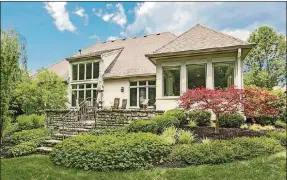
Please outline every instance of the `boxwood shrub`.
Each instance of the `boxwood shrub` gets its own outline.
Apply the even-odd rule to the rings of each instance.
[[[182,145],[176,146],[171,154],[171,160],[177,160],[182,161],[188,164],[213,164],[230,162],[234,160],[241,160],[262,155],[266,155],[278,152],[283,150],[283,147],[279,144],[277,140],[269,138],[263,137],[258,138],[238,138],[231,140],[215,140],[208,143],[197,144],[187,145]]]
[[[100,129],[98,128],[92,130],[88,133],[96,136],[106,135],[111,134],[109,135],[121,136],[127,133],[127,127],[125,126],[121,127],[109,127]]]
[[[159,128],[159,127],[155,121],[147,120],[137,120],[131,123],[127,126],[128,132],[146,132],[157,133]]]
[[[187,116],[185,112],[183,111],[185,110],[177,109],[172,109],[174,110],[170,110],[164,113],[164,115],[168,115],[176,117],[180,122],[180,124],[186,124],[187,122]]]
[[[13,157],[19,156],[28,155],[33,153],[36,152],[37,144],[38,143],[33,141],[29,141],[27,142],[23,142],[14,146],[13,146],[9,149],[8,154],[11,156],[15,156]]]
[[[33,141],[34,142],[38,144],[42,142],[44,140],[49,138],[49,133],[48,129],[42,128],[39,129],[25,130],[18,132],[16,132],[9,137],[8,140],[10,143],[15,144],[19,144],[23,142]]]
[[[190,120],[196,122],[197,125],[200,126],[208,126],[210,124],[211,118],[211,112],[206,110],[193,110],[188,112],[188,117],[189,115]]]
[[[95,136],[86,134],[73,137],[66,139],[61,143],[55,146],[50,154],[52,162],[58,165],[88,170],[98,170],[102,171],[135,169],[152,167],[151,166],[163,161],[171,151],[170,145],[159,136],[151,133],[130,133],[125,135],[117,137],[112,135]]]
[[[40,128],[44,127],[45,121],[45,117],[43,115],[41,116],[34,114],[30,115],[22,115],[16,118],[18,119],[16,119],[18,126],[19,130],[26,130]]]
[[[180,121],[176,117],[169,115],[164,114],[162,115],[156,116],[152,118],[152,121],[156,122],[156,124],[157,124],[159,128],[158,130],[159,132],[163,132],[164,130],[165,129],[172,126],[177,127],[180,125]]]
[[[237,113],[225,113],[219,116],[219,123],[220,127],[233,128],[238,128],[245,122],[244,118],[241,114]]]

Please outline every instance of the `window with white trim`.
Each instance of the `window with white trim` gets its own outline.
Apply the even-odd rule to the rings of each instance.
[[[141,106],[144,101],[144,100],[148,99],[148,106],[152,107],[153,105],[154,107],[156,96],[156,82],[155,80],[152,80],[148,81],[136,81],[130,82],[130,107],[141,107]]]
[[[97,98],[97,84],[92,84],[88,83],[86,84],[72,84],[72,90],[71,101],[72,107],[75,107],[76,105],[76,101],[78,98],[78,103],[80,104],[82,102],[87,98],[92,98],[89,100],[93,101],[97,101],[94,99]],[[95,103],[97,102],[92,102]]]
[[[163,67],[164,87],[164,96],[179,96],[180,94],[180,84],[181,86],[180,79],[180,66],[175,66],[171,67]]]
[[[80,81],[93,79],[97,79],[99,76],[99,62],[84,62],[86,63],[73,64],[72,67],[72,80],[75,81]]]
[[[224,89],[233,85],[234,85],[235,70],[235,62],[219,62],[217,63],[213,63],[214,81],[214,87],[217,88],[222,88]]]
[[[188,84],[187,82],[188,88],[188,89],[192,89],[201,87],[205,88],[206,86],[206,64],[189,64],[191,65],[187,65],[187,78]]]

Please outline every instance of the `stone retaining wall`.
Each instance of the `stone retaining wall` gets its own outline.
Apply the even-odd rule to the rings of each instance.
[[[111,109],[103,109],[99,110],[93,110],[93,112],[89,112],[89,117],[93,118],[88,120],[94,120],[95,122],[95,127],[119,126],[123,126],[129,123],[138,119],[142,119],[147,120],[157,115],[160,115],[164,113],[164,111],[152,110],[146,109],[148,110],[132,109],[125,109],[127,110],[115,109],[111,110]],[[51,127],[51,126],[55,127],[63,125],[62,124],[62,117],[67,114],[70,110],[46,110],[46,117],[47,125]]]
[[[148,120],[157,115],[160,115],[164,113],[164,111],[152,110],[145,110],[133,109],[123,110],[117,109],[111,110],[107,110],[101,109],[103,110],[96,110],[95,113],[95,122],[96,122],[95,126],[122,126],[128,124],[133,121],[140,119]]]

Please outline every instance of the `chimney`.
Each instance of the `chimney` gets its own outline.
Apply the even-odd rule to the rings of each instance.
[[[83,50],[79,49],[79,52],[81,56],[81,51]]]

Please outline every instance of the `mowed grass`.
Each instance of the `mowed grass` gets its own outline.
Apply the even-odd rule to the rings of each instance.
[[[268,157],[261,157],[246,161],[236,161],[236,162],[218,165],[210,165],[192,166],[185,168],[158,168],[150,170],[115,172],[95,172],[64,168],[53,165],[48,156],[42,155],[36,155],[10,159],[1,159],[1,179],[4,180],[69,180],[126,180],[286,180],[286,152],[282,152]]]

